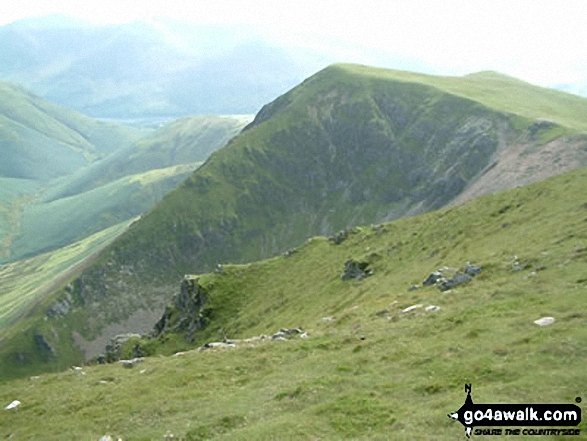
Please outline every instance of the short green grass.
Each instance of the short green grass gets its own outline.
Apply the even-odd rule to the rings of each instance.
[[[309,338],[244,345],[231,349],[189,353],[176,357],[155,356],[128,370],[116,365],[85,367],[86,376],[71,371],[4,383],[0,390],[0,403],[5,405],[16,399],[23,403],[16,412],[0,412],[0,436],[21,439],[97,439],[106,434],[139,440],[164,439],[165,435],[188,440],[341,440],[463,440],[463,427],[446,416],[463,405],[465,383],[472,383],[474,401],[490,403],[573,403],[576,397],[587,397],[587,316],[584,309],[587,284],[584,272],[587,256],[587,169],[582,169],[531,186],[489,196],[460,206],[375,227],[365,226],[338,246],[322,238],[313,238],[291,255],[245,265],[225,265],[226,274],[202,275],[199,282],[209,290],[213,321],[197,339],[197,343],[220,339],[223,332],[230,338],[248,337],[289,327],[304,327]],[[468,261],[482,266],[484,271],[471,282],[443,293],[433,287],[408,291],[439,266],[460,267]],[[360,282],[340,280],[346,258],[370,261],[375,274]],[[404,308],[418,303],[441,306],[440,311],[401,313]],[[555,316],[555,324],[541,329],[532,322],[543,316]],[[476,435],[475,439],[506,439]],[[578,427],[587,432],[585,420]],[[516,261],[523,270],[513,270]]]
[[[533,85],[509,76],[494,72],[486,71],[460,77],[440,76],[435,76],[404,71],[381,69],[358,65],[346,64],[340,64],[329,68],[334,69],[340,69],[348,74],[365,77],[423,84],[476,101],[493,109],[521,116],[531,120],[545,120],[557,123],[570,129],[581,132],[587,132],[587,123],[584,117],[587,111],[587,99],[566,93]]]

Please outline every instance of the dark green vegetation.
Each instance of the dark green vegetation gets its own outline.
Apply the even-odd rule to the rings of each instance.
[[[139,333],[152,324],[141,314],[157,317],[184,274],[210,271],[219,263],[243,263],[275,255],[303,242],[309,236],[332,233],[353,225],[374,223],[428,211],[478,195],[526,184],[587,163],[587,144],[583,129],[564,109],[572,101],[576,110],[585,107],[584,102],[559,92],[551,97],[549,120],[535,118],[544,90],[497,74],[489,74],[486,82],[462,78],[437,78],[349,65],[336,65],[323,70],[262,109],[251,124],[224,148],[214,154],[193,175],[118,239],[73,284],[73,291],[57,293],[60,302],[66,301],[71,309],[58,326],[76,333],[87,358],[101,351],[108,338],[122,331]],[[68,364],[57,347],[55,357],[49,358],[47,368]],[[511,99],[512,90],[529,99],[520,105]],[[42,322],[43,333],[50,332],[51,322]]]
[[[18,398],[23,403],[16,412],[0,411],[0,436],[39,439],[96,439],[108,433],[130,439],[161,439],[170,432],[180,439],[203,440],[346,439],[451,440],[464,438],[463,427],[445,416],[464,403],[463,383],[472,383],[474,401],[489,403],[573,403],[576,397],[586,397],[587,316],[583,308],[587,287],[584,271],[587,258],[587,169],[582,169],[525,187],[487,196],[459,206],[375,226],[364,226],[337,245],[321,236],[308,241],[292,254],[246,265],[224,265],[224,274],[204,274],[198,280],[209,296],[210,325],[196,337],[196,344],[223,338],[245,338],[276,331],[283,327],[304,327],[309,338],[284,341],[254,342],[223,350],[193,351],[177,357],[152,357],[130,370],[117,364],[84,368],[86,375],[69,372],[13,381],[1,386],[0,399],[3,406]],[[460,267],[468,261],[484,268],[471,282],[442,293],[432,286],[410,291],[410,285],[420,284],[431,272],[443,266]],[[340,278],[347,258],[369,262],[375,273],[359,282]],[[167,335],[167,341],[150,343],[153,351],[165,352],[192,347],[179,336]],[[405,314],[402,310],[415,304],[441,306],[439,311],[425,312],[424,307]],[[554,316],[555,324],[541,328],[532,322],[542,316]],[[64,318],[53,321],[59,330]],[[585,420],[577,428],[587,431]],[[476,436],[479,440],[503,438]]]
[[[262,105],[293,86],[319,67],[315,61],[309,71],[291,58],[291,54],[266,42],[258,36],[254,29],[233,27],[228,29],[218,25],[187,26],[169,21],[147,24],[138,22],[118,25],[100,26],[57,19],[37,18],[0,27],[0,80],[15,82],[48,99],[95,117],[124,118],[146,118],[154,116],[179,117],[197,114],[248,114],[256,112]]]

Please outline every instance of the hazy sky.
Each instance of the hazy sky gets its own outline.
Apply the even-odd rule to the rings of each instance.
[[[183,0],[162,1],[152,0],[103,0],[99,1],[59,0],[44,1],[0,0],[0,24],[5,24],[22,18],[50,14],[64,14],[101,24],[126,22],[167,17],[194,23],[250,24],[280,43],[330,51],[343,61],[362,61],[360,52],[380,52],[390,56],[418,60],[432,72],[443,74],[461,74],[484,70],[496,70],[541,85],[574,84],[575,90],[587,87],[587,26],[585,22],[587,1],[467,0],[345,1],[317,0],[273,1],[265,0],[215,0],[211,1]]]

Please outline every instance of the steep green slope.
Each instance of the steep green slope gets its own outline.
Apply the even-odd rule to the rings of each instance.
[[[223,146],[241,130],[253,118],[248,116],[233,117],[199,116],[175,120],[127,147],[120,149],[103,160],[64,179],[44,194],[43,200],[48,201],[76,194],[105,184],[125,176],[176,165],[203,161],[214,151]]]
[[[67,174],[136,140],[142,135],[140,130],[112,123],[100,122],[60,106],[52,104],[17,87],[4,83],[0,83],[0,150],[2,154],[2,160],[0,164],[0,177],[42,180]]]
[[[200,165],[202,162],[173,166],[124,177],[99,187],[71,196],[47,202],[38,202],[27,206],[21,217],[19,235],[11,240],[10,259],[15,260],[67,245],[111,226],[140,215],[150,209]]]
[[[39,255],[32,258],[0,266],[0,340],[4,340],[7,336],[4,332],[26,314],[32,306],[43,301],[45,296],[66,279],[71,276],[72,271],[76,270],[83,261],[89,258],[107,245],[117,236],[123,232],[131,221],[126,221],[87,237],[82,240],[50,253]]]
[[[132,319],[141,313],[152,316],[159,312],[180,278],[187,273],[209,271],[219,263],[239,263],[274,255],[300,243],[309,236],[330,233],[353,225],[374,223],[428,211],[451,203],[475,183],[486,182],[484,192],[496,191],[496,182],[485,181],[485,176],[509,163],[509,153],[515,149],[518,160],[530,161],[557,147],[573,156],[572,160],[559,157],[560,170],[547,162],[531,168],[528,178],[507,180],[507,186],[512,187],[587,163],[587,142],[584,135],[571,135],[574,129],[490,108],[480,103],[423,83],[400,81],[384,77],[376,70],[369,74],[338,66],[332,66],[318,73],[262,109],[251,124],[224,148],[214,154],[187,180],[101,254],[99,258],[74,284],[73,297],[68,301],[73,312],[62,323],[82,337],[76,340],[89,358],[111,337],[122,331],[143,331],[149,323]],[[60,299],[66,299],[68,293],[62,291]],[[60,364],[58,351],[55,363]]]
[[[282,328],[303,327],[308,338],[288,337],[289,341],[239,341],[234,348],[192,351],[173,357],[150,357],[133,369],[124,369],[118,364],[83,368],[85,376],[74,371],[2,384],[0,402],[22,401],[17,412],[0,412],[1,435],[25,438],[64,439],[96,439],[107,434],[136,439],[154,439],[170,436],[190,440],[358,439],[453,440],[463,436],[463,427],[446,416],[463,405],[465,383],[472,383],[475,403],[575,403],[576,397],[585,397],[587,380],[584,362],[587,352],[587,315],[583,309],[587,287],[584,271],[587,258],[587,169],[581,169],[543,182],[478,199],[467,204],[385,224],[359,228],[338,245],[321,237],[309,240],[290,255],[246,265],[225,265],[222,273],[201,275],[198,281],[208,297],[205,307],[211,323],[194,337],[197,343],[270,334]],[[467,283],[443,292],[432,286],[409,290],[440,267],[462,267],[468,261],[483,268],[480,274]],[[361,281],[340,279],[347,258],[369,262],[374,274]],[[168,335],[144,346],[143,350],[173,351],[192,347],[181,335]],[[553,325],[540,327],[532,322],[547,315],[556,318]],[[67,319],[48,319],[59,330]],[[585,433],[587,425],[584,419],[577,428]],[[425,311],[428,305],[440,306],[438,311]],[[71,413],[76,411],[76,424],[71,424]],[[413,305],[423,305],[408,312],[401,312]],[[521,434],[518,439],[537,438]]]
[[[104,158],[65,176],[33,186],[33,190],[27,193],[13,192],[14,184],[26,181],[13,179],[4,181],[8,188],[0,193],[0,253],[0,262],[13,261],[42,252],[61,247],[108,227],[141,214],[149,209],[180,182],[215,150],[227,143],[252,118],[244,117],[194,117],[175,121],[166,125],[140,140],[122,147]]]

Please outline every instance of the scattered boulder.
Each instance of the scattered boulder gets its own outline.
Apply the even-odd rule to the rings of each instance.
[[[283,256],[287,258],[290,257],[298,251],[294,248],[291,248],[283,253]]]
[[[116,361],[120,359],[122,347],[129,339],[134,338],[142,338],[139,334],[128,333],[126,334],[120,334],[110,339],[105,348],[105,360],[108,364]]]
[[[462,273],[457,273],[450,279],[439,283],[438,288],[442,291],[447,291],[451,289],[456,286],[466,283],[472,280],[472,278],[470,275]]]
[[[324,317],[323,316],[322,321],[327,323],[330,322],[334,321],[336,319],[333,317]]]
[[[119,360],[119,363],[125,368],[132,368],[138,364],[142,362],[143,362],[143,358],[139,358],[134,358],[130,360]]]
[[[419,285],[411,285],[408,289],[408,291],[412,291],[417,290],[421,288]]]
[[[356,228],[350,228],[352,229],[348,229],[342,230],[328,238],[329,242],[334,243],[332,244],[338,245],[340,244],[348,238],[351,234],[355,234],[359,232],[360,231]]]
[[[425,309],[426,312],[435,311],[437,311],[441,309],[439,306],[433,305],[429,305],[431,306],[427,306]]]
[[[348,259],[345,263],[345,269],[341,276],[342,280],[347,280],[351,279],[360,280],[364,279],[364,278],[373,274],[373,270],[368,268],[370,263],[362,261],[356,261],[352,259]]]
[[[280,331],[272,335],[271,338],[272,340],[283,339],[286,334]]]
[[[279,331],[284,334],[291,335],[300,334],[304,332],[304,331],[298,328],[293,328],[289,329],[285,328],[283,328]]]
[[[14,400],[3,409],[8,410],[16,409],[21,403],[20,401],[16,400]]]
[[[482,272],[482,267],[480,266],[470,265],[469,261],[465,266],[464,269],[464,273],[472,277],[474,277]]]
[[[554,323],[555,321],[556,320],[552,317],[543,317],[539,319],[534,321],[535,324],[542,327],[544,326],[548,326]]]
[[[220,348],[234,348],[236,345],[232,342],[211,342],[203,345],[199,350],[201,351],[209,349]]]
[[[470,281],[477,275],[482,272],[482,266],[472,265],[468,262],[460,271],[458,268],[453,268],[443,267],[432,273],[423,281],[423,286],[428,286],[435,285],[442,291],[448,291],[454,287]],[[447,278],[446,272],[454,272],[453,278]]]
[[[214,271],[215,273],[225,275],[223,274],[227,274],[225,272],[222,264],[217,264],[217,265]],[[184,276],[184,279],[186,279],[190,277],[191,276]]]
[[[430,286],[435,284],[442,279],[443,279],[442,272],[440,271],[436,271],[432,273],[423,281],[423,286]]]
[[[402,310],[402,313],[408,313],[415,310],[423,307],[423,304],[417,304],[408,307]]]
[[[272,338],[273,341],[287,341],[287,339],[285,337],[281,336],[277,336]]]

